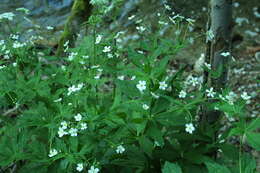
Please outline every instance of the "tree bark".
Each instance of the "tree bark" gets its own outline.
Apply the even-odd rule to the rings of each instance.
[[[208,54],[210,64],[211,64],[213,73],[214,72],[218,72],[220,74],[217,76],[209,75],[208,78],[208,85],[214,88],[219,91],[220,90],[225,87],[227,83],[228,73],[228,66],[231,55],[231,42],[232,38],[231,36],[232,28],[232,0],[211,0],[211,12],[210,17],[211,25],[210,30],[214,35],[213,39],[209,41],[209,51],[209,56]],[[226,56],[220,55],[223,53],[227,53],[229,51],[230,55]]]
[[[224,89],[227,84],[228,78],[228,65],[231,58],[232,26],[232,0],[211,0],[210,5],[210,9],[211,9],[210,13],[208,33],[213,35],[207,39],[207,45],[206,62],[211,64],[211,73],[205,72],[205,77],[206,81],[205,81],[208,87],[213,87],[215,91],[219,92]],[[212,123],[216,122],[219,117],[221,113],[218,111],[208,111],[204,107],[204,120],[206,119],[207,123]],[[223,53],[228,55],[223,57]]]
[[[79,33],[81,24],[85,22],[86,22],[91,15],[91,12],[93,7],[90,3],[90,0],[75,0],[71,11],[71,15],[69,16],[65,25],[65,27],[58,44],[58,47],[56,53],[57,56],[60,56],[64,55],[64,45],[68,40],[69,42],[68,46],[70,47],[74,47],[75,46],[75,42],[77,37],[77,33]]]

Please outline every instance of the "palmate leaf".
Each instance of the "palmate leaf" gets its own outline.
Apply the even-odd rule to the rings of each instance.
[[[179,165],[177,164],[171,163],[166,161],[163,167],[162,172],[163,173],[182,173],[182,171]]]

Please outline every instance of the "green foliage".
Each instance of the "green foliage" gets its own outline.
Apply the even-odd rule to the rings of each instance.
[[[176,164],[171,163],[169,162],[165,162],[162,172],[163,173],[182,173],[181,168]]]
[[[238,173],[254,173],[256,168],[256,161],[250,156],[241,154],[242,151],[228,142],[231,137],[238,136],[248,142],[249,145],[258,150],[260,137],[257,131],[259,127],[259,118],[253,119],[246,117],[244,113],[247,99],[241,98],[231,98],[232,93],[228,90],[217,93],[209,90],[197,76],[187,76],[184,66],[172,73],[168,71],[176,53],[185,46],[185,37],[180,36],[175,39],[163,38],[157,33],[150,34],[146,33],[140,33],[141,40],[122,47],[114,44],[116,33],[109,34],[103,33],[103,37],[97,42],[98,35],[94,26],[101,20],[100,16],[92,16],[89,21],[94,30],[92,35],[85,37],[79,46],[68,50],[68,57],[62,60],[58,57],[50,56],[47,50],[37,50],[33,44],[27,43],[18,48],[14,48],[15,40],[7,39],[4,44],[0,45],[0,56],[6,55],[6,49],[11,51],[9,59],[1,60],[0,79],[0,107],[1,111],[0,124],[0,165],[3,171],[9,171],[15,166],[18,172],[75,172],[80,170],[81,162],[84,170],[99,170],[103,172],[112,172],[191,173]],[[211,124],[201,121],[198,112],[200,107],[205,105],[212,111],[218,110],[224,113],[218,122]],[[221,128],[220,121],[230,121],[230,125],[218,137],[214,136]],[[215,163],[211,159],[218,154]],[[240,148],[244,141],[240,140]]]

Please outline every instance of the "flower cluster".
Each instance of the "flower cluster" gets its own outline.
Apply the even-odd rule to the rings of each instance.
[[[85,84],[81,83],[77,85],[78,86],[72,85],[72,86],[68,88],[68,93],[67,94],[68,96],[75,92],[80,91],[84,85]]]
[[[69,62],[70,61],[73,61],[74,59],[78,54],[77,52],[71,52],[68,57]]]
[[[82,118],[82,115],[78,113],[78,114],[74,116],[75,121],[79,123],[76,123],[76,124],[72,122],[68,123],[66,121],[62,121],[60,124],[59,130],[58,131],[58,135],[59,137],[63,137],[65,135],[69,135],[73,137],[78,135],[78,131],[80,130],[84,130],[87,129],[87,123],[83,122],[81,122]],[[69,127],[70,125],[70,129]]]

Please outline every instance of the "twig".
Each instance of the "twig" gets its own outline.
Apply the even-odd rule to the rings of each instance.
[[[6,116],[7,116],[12,113],[16,111],[19,107],[21,105],[17,104],[16,105],[15,107],[8,110],[1,115]]]

